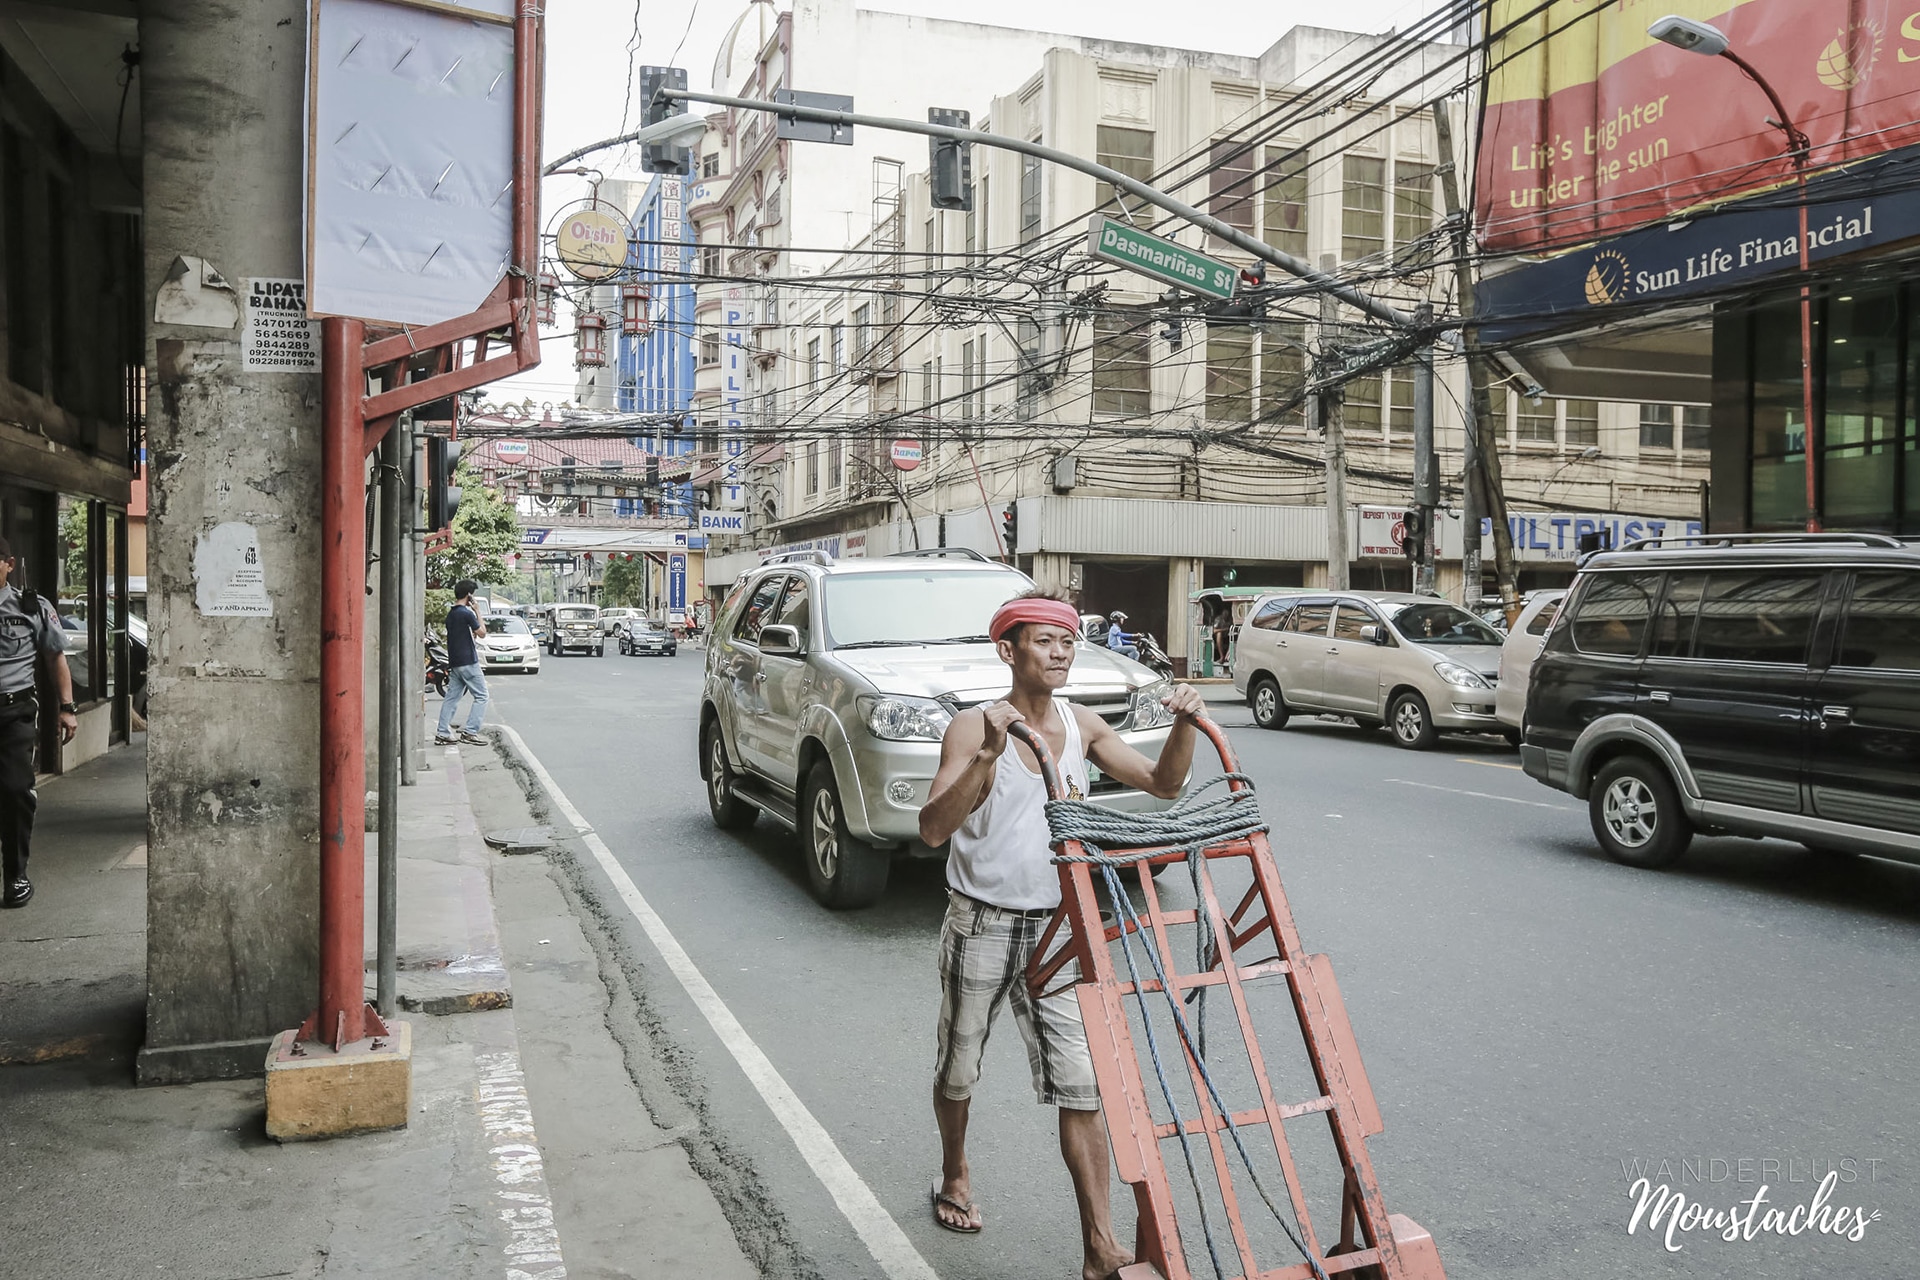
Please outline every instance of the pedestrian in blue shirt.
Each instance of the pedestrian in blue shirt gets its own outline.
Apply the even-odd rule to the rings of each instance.
[[[464,578],[454,584],[455,602],[447,614],[446,624],[449,678],[439,717],[436,743],[449,744],[459,741],[487,745],[489,740],[479,734],[488,697],[487,685],[481,667],[476,641],[488,633],[473,607],[472,598],[478,583]],[[470,709],[465,726],[456,739],[451,727],[463,691],[471,695]]]

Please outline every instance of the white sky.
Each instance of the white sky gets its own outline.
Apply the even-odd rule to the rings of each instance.
[[[639,43],[631,63],[685,66],[693,90],[707,89],[717,45],[746,5],[744,0],[548,0],[545,155],[550,157],[638,127],[639,103],[632,103],[624,131],[622,118],[637,6]],[[1294,0],[1066,0],[871,0],[865,7],[933,17],[964,17],[968,21],[1256,56],[1296,24],[1334,26],[1366,33],[1402,28],[1437,7],[1438,0],[1343,0],[1334,19],[1325,0],[1312,4]],[[561,402],[571,398],[574,380],[570,337],[545,341],[541,367],[482,390],[484,400]],[[547,214],[588,193],[585,179],[556,176],[544,184],[543,199]],[[639,176],[636,156],[613,151],[583,161],[603,165],[609,177]],[[858,103],[861,110],[915,117],[923,104]]]

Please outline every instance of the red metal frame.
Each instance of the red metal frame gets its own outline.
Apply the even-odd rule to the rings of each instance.
[[[512,268],[483,304],[470,315],[423,328],[369,335],[361,320],[333,317],[322,321],[323,366],[322,524],[320,981],[318,1007],[300,1028],[301,1040],[324,1040],[335,1048],[387,1031],[364,997],[364,827],[365,795],[363,639],[366,585],[366,460],[403,411],[494,381],[539,364],[539,344],[533,309],[538,264],[538,198],[544,52],[542,11],[536,0],[520,0],[515,17]]]
[[[1445,1280],[1437,1251],[1427,1233],[1408,1218],[1386,1211],[1364,1140],[1384,1130],[1327,957],[1305,954],[1264,832],[1206,847],[1202,899],[1193,910],[1164,908],[1151,875],[1155,867],[1186,860],[1184,847],[1157,848],[1133,866],[1145,904],[1139,941],[1152,948],[1176,995],[1216,987],[1234,1009],[1261,1104],[1230,1116],[1246,1144],[1272,1142],[1303,1243],[1329,1277],[1361,1273],[1382,1280]],[[1078,961],[1080,977],[1074,987],[1085,1021],[1117,1170],[1134,1191],[1138,1217],[1135,1265],[1120,1272],[1126,1280],[1191,1280],[1161,1146],[1181,1133],[1205,1138],[1232,1247],[1246,1280],[1307,1280],[1315,1270],[1307,1261],[1262,1265],[1241,1219],[1240,1198],[1252,1189],[1228,1138],[1226,1120],[1213,1105],[1198,1060],[1180,1043],[1199,1114],[1156,1124],[1127,1014],[1127,1000],[1160,993],[1161,983],[1143,973],[1139,987],[1115,966],[1112,946],[1129,927],[1103,923],[1090,864],[1061,863],[1062,902],[1037,944],[1027,979],[1034,994],[1047,993],[1068,961]],[[1284,1104],[1275,1097],[1247,1004],[1246,982],[1284,976],[1320,1095]],[[1345,1178],[1340,1241],[1323,1249],[1282,1121],[1324,1112]],[[1180,971],[1166,930],[1200,923],[1203,914],[1222,943],[1213,964],[1202,973]],[[1211,871],[1241,858],[1253,884],[1231,913],[1222,910]],[[1022,724],[1012,730],[1036,752],[1050,800],[1062,794],[1045,740]],[[1214,744],[1226,773],[1238,773],[1238,763],[1220,727],[1203,718],[1198,726]],[[1077,840],[1056,847],[1063,857],[1087,853]],[[1233,779],[1235,793],[1248,785]]]

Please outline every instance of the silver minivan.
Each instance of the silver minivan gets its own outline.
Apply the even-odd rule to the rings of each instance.
[[[1388,728],[1398,744],[1413,749],[1427,749],[1441,731],[1503,733],[1494,709],[1502,636],[1475,616],[1444,599],[1400,593],[1353,592],[1295,593],[1264,599],[1255,606],[1240,634],[1233,680],[1262,728],[1281,729],[1293,713],[1345,715],[1364,725]]]

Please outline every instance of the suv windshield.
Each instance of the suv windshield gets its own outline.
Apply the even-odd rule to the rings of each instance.
[[[1391,614],[1392,621],[1401,634],[1413,642],[1431,645],[1455,645],[1500,646],[1504,642],[1499,633],[1471,614],[1453,604],[1442,602],[1405,604]]]
[[[485,623],[490,632],[508,635],[519,635],[530,634],[530,629],[524,621],[517,617],[505,615],[497,615],[486,618]]]
[[[900,645],[976,640],[984,642],[991,615],[999,606],[1031,585],[1024,576],[1004,570],[944,572],[933,574],[899,572],[828,575],[823,582],[824,612],[833,647]]]

